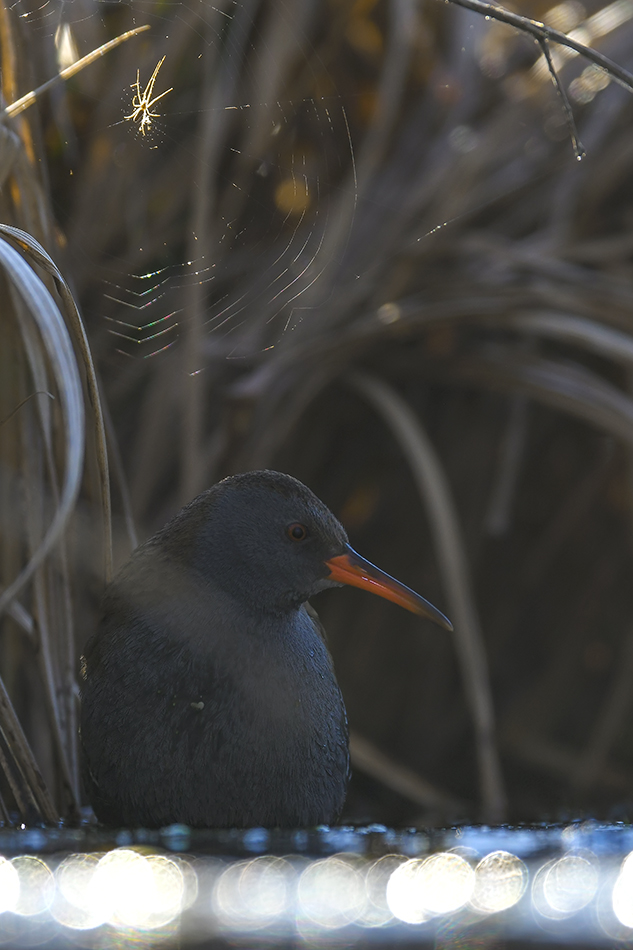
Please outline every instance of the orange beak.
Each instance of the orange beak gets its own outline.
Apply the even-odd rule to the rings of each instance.
[[[425,599],[360,556],[348,544],[347,553],[329,559],[325,563],[331,571],[327,578],[349,585],[358,587],[376,594],[434,622],[448,631],[454,630],[452,624],[441,612]]]

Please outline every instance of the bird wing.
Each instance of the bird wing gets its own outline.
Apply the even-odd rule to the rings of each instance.
[[[339,686],[339,693],[341,697],[341,720],[342,732],[345,738],[347,759],[346,770],[346,785],[351,778],[351,762],[349,754],[349,725],[346,707]],[[328,649],[328,655],[333,669],[333,664],[329,650],[328,638],[326,630],[320,620],[318,613],[310,603],[306,602],[304,606],[317,632]],[[343,806],[342,802],[341,811]],[[340,817],[340,811],[338,817]]]
[[[326,630],[321,622],[318,614],[314,607],[309,602],[305,602],[304,606],[308,614],[313,622],[314,626],[324,643],[328,646],[328,639]]]

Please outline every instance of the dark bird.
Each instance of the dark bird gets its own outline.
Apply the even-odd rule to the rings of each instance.
[[[229,477],[198,496],[153,537],[136,550],[106,591],[101,625],[87,645],[82,662],[81,736],[85,787],[97,818],[107,825],[158,827],[178,822],[195,827],[299,827],[333,822],[342,811],[349,771],[347,716],[319,621],[307,600],[325,588],[349,584],[370,590],[450,629],[450,622],[427,601],[360,557],[349,545],[345,529],[323,503],[297,479],[273,471],[259,471]]]

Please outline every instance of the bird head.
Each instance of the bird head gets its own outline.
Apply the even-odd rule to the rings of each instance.
[[[437,623],[447,629],[453,629],[449,621],[429,602],[361,557],[351,548],[346,531],[329,509],[305,486],[293,477],[273,471],[256,471],[228,477],[195,499],[157,536],[172,548],[179,538],[179,557],[187,553],[189,564],[228,592],[273,613],[296,609],[313,595],[327,588],[348,584],[373,592]]]

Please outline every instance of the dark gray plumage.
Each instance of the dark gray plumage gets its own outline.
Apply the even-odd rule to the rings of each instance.
[[[136,550],[105,593],[101,626],[87,644],[83,661],[81,732],[86,790],[98,819],[109,825],[158,827],[178,822],[196,827],[307,826],[335,821],[343,806],[349,771],[348,733],[345,709],[320,624],[306,600],[325,588],[347,583],[371,590],[450,629],[450,623],[431,604],[360,557],[349,546],[345,530],[318,498],[295,478],[265,470],[229,477],[197,497],[157,534]]]
[[[346,532],[326,507],[299,481],[279,473],[262,472],[230,477],[197,497],[154,537],[138,548],[111,584],[104,599],[102,624],[85,649],[81,726],[85,786],[97,817],[106,824],[156,827],[179,821],[194,826],[303,826],[334,821],[342,809],[349,769],[346,711],[316,615],[304,606],[309,597],[336,582],[327,579],[326,559],[345,551]],[[287,525],[303,523],[311,533],[302,544],[288,538]]]

